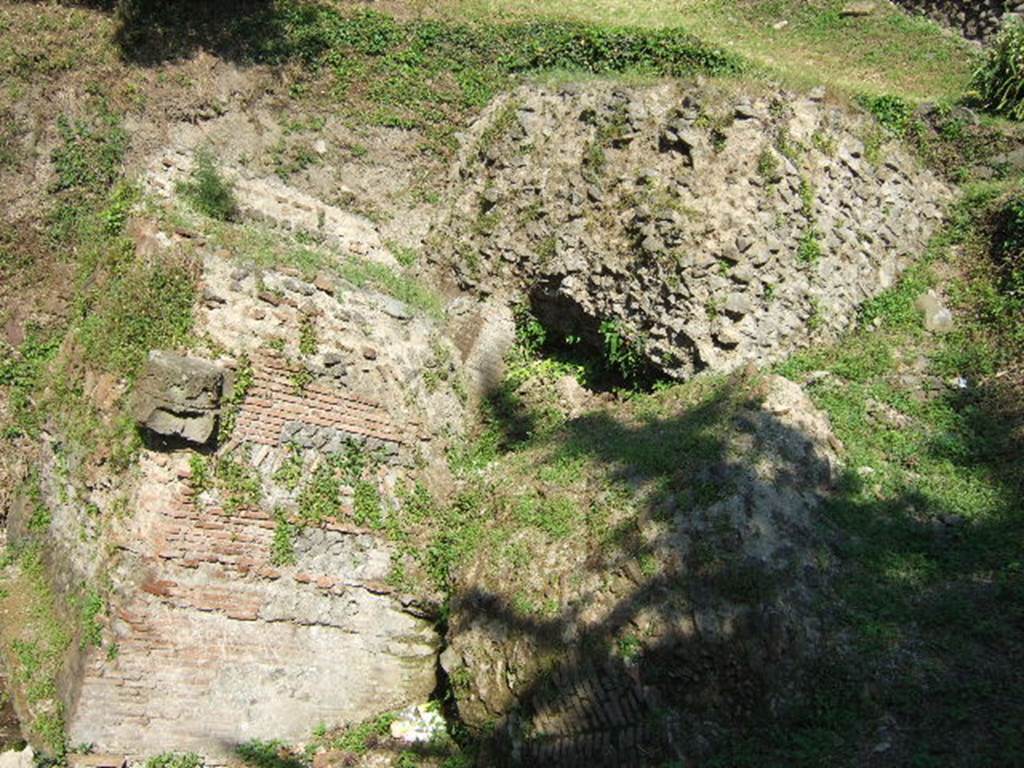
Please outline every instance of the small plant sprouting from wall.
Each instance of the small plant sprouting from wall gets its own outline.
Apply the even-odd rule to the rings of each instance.
[[[234,513],[246,508],[258,508],[262,500],[262,484],[255,470],[249,464],[227,457],[222,457],[216,462],[215,473],[218,489],[222,493],[224,510],[230,514]]]
[[[771,149],[766,147],[760,154],[758,159],[757,170],[758,175],[768,184],[775,184],[781,181],[780,165],[778,159]]]
[[[797,254],[799,260],[804,263],[812,264],[817,262],[821,258],[823,251],[818,230],[814,226],[810,226],[804,232],[799,242]]]
[[[330,455],[317,466],[309,480],[301,489],[298,496],[298,517],[302,524],[319,523],[340,514],[342,493],[344,486],[351,488],[354,495],[353,516],[358,524],[378,529],[383,525],[382,504],[374,475],[379,462],[375,455],[367,452],[361,444],[349,441],[343,452]]]
[[[528,305],[523,304],[516,308],[515,315],[516,336],[517,346],[529,355],[536,355],[540,353],[547,341],[547,331],[541,323],[530,311]]]
[[[290,378],[293,392],[298,396],[303,396],[307,388],[313,381],[314,377],[311,371],[304,367],[301,367],[293,373]]]
[[[809,220],[814,220],[814,206],[816,191],[813,183],[806,177],[801,178],[799,193],[801,201],[801,213]]]
[[[814,297],[810,304],[810,314],[808,320],[808,328],[813,331],[821,329],[825,325],[824,308],[820,299]]]
[[[584,152],[582,164],[583,174],[583,178],[589,183],[596,184],[601,180],[605,172],[607,165],[607,156],[603,147],[596,141],[590,143]]]
[[[238,412],[248,393],[254,381],[254,373],[251,361],[247,355],[243,353],[238,360],[232,392],[222,403],[221,413],[219,418],[218,433],[218,442],[222,444],[230,439],[237,421]]]
[[[831,157],[835,155],[838,148],[838,143],[834,135],[822,130],[816,130],[811,137],[811,143],[818,151],[827,156]]]
[[[290,443],[288,450],[288,455],[274,474],[272,479],[289,491],[295,491],[302,482],[304,464],[302,448],[294,443]]]
[[[195,495],[201,494],[212,487],[212,477],[210,471],[209,462],[205,456],[198,453],[194,453],[189,457],[190,475],[190,485]]]
[[[297,531],[297,527],[287,519],[284,513],[279,511],[275,516],[276,520],[274,534],[271,546],[271,563],[276,566],[294,565],[296,561],[294,542]]]
[[[81,618],[82,634],[80,643],[82,648],[102,646],[102,625],[100,618],[106,611],[106,604],[101,594],[92,588],[82,599],[81,612]]]
[[[197,211],[212,218],[224,221],[236,220],[238,213],[238,207],[232,184],[225,178],[217,167],[212,154],[205,149],[196,153],[194,168],[190,179],[178,185],[177,190]]]
[[[311,356],[316,354],[318,347],[318,342],[316,326],[314,319],[307,315],[302,318],[300,323],[299,344],[299,350],[302,355]]]
[[[423,372],[423,381],[428,392],[432,393],[438,391],[442,384],[447,382],[451,379],[454,370],[451,351],[449,347],[438,337],[433,337],[430,343],[431,357]]]

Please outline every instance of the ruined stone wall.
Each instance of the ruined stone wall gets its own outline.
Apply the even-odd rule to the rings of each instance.
[[[912,12],[925,15],[934,20],[959,32],[968,39],[984,41],[994,36],[1000,28],[1005,14],[1024,15],[1024,4],[1018,0],[895,0],[899,5]]]
[[[90,580],[103,587],[106,606],[100,646],[76,645],[60,685],[69,742],[141,759],[165,751],[196,751],[216,763],[228,760],[237,745],[251,739],[307,740],[318,723],[339,726],[426,701],[434,690],[440,638],[434,625],[437,606],[433,594],[397,592],[389,583],[397,554],[381,532],[356,523],[354,489],[343,485],[322,521],[299,520],[299,489],[278,482],[278,469],[300,456],[304,481],[329,457],[358,447],[369,463],[366,480],[379,495],[384,515],[415,466],[420,478],[445,470],[445,440],[462,431],[465,414],[456,350],[431,314],[371,289],[356,287],[329,270],[310,277],[288,267],[258,268],[237,254],[199,243],[203,266],[196,332],[206,346],[183,352],[182,360],[203,357],[236,385],[245,365],[248,382],[238,402],[230,438],[195,448],[152,433],[137,467],[124,477],[128,503],[117,506],[99,477],[71,504],[62,504],[57,463],[51,456],[43,468],[45,497],[54,510],[54,528],[46,535],[64,551],[54,564],[54,582]],[[218,461],[232,461],[259,484],[259,498],[237,505],[217,482],[205,487],[191,474],[197,457],[212,469]],[[338,227],[325,239],[350,256],[386,263],[390,257],[374,239],[333,211],[320,219]],[[139,237],[140,249],[196,245],[189,234],[162,232],[153,225]],[[112,529],[99,536],[68,517],[92,500]],[[293,562],[273,557],[281,518],[290,520]],[[162,173],[174,172],[174,164],[161,164]]]
[[[740,409],[714,431],[727,448],[724,456],[701,455],[708,463],[686,471],[707,481],[721,497],[705,504],[682,492],[658,499],[655,520],[633,512],[628,527],[638,533],[622,550],[561,540],[531,540],[529,574],[494,567],[495,553],[480,553],[461,575],[463,588],[453,600],[448,645],[440,660],[455,685],[460,716],[472,726],[498,722],[498,765],[552,765],[596,768],[701,763],[709,748],[751,711],[794,699],[799,668],[829,649],[818,613],[831,570],[818,517],[821,504],[840,477],[839,444],[826,417],[796,383],[772,376],[760,379]],[[519,609],[514,595],[528,585],[530,595],[544,594],[562,609]],[[660,425],[674,420],[662,413]]]
[[[455,197],[451,217],[437,229],[438,240],[465,285],[517,301],[525,295],[554,340],[570,336],[600,350],[609,326],[661,373],[683,380],[704,369],[723,370],[779,360],[814,341],[834,338],[851,324],[861,303],[889,287],[938,226],[949,189],[886,137],[878,125],[830,103],[823,92],[802,95],[780,92],[753,100],[717,87],[676,84],[629,91],[601,86],[519,91],[496,105],[472,130],[454,180]]]

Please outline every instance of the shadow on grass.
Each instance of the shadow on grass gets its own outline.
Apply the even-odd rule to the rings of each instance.
[[[452,616],[453,637],[472,631],[485,681],[504,669],[516,705],[501,712],[480,764],[594,766],[708,765],[713,766],[979,766],[1024,764],[1024,552],[1018,409],[991,395],[956,404],[957,421],[922,443],[922,460],[949,462],[949,473],[921,478],[907,471],[893,489],[879,489],[853,466],[838,476],[808,436],[783,417],[750,406],[749,391],[733,380],[697,406],[670,417],[653,416],[632,424],[604,412],[577,419],[550,439],[553,457],[583,457],[603,468],[612,481],[633,489],[656,487],[635,518],[626,519],[608,536],[615,548],[592,540],[583,572],[607,575],[602,612],[589,601],[571,602],[554,614],[525,610],[508,596],[474,586],[456,596]],[[729,526],[744,517],[773,524],[776,534],[789,538],[773,557],[759,558],[737,544]],[[737,464],[720,427],[733,424],[754,449]],[[706,538],[679,536],[683,519],[701,517]],[[786,555],[787,549],[827,553],[828,565]],[[960,513],[965,492],[987,497],[967,500],[978,512],[968,518]],[[804,522],[798,510],[814,495],[820,503]],[[635,564],[654,558],[664,567],[648,575]],[[522,679],[530,655],[546,660]],[[653,520],[663,522],[655,539],[643,534]],[[966,482],[966,492],[929,484]],[[481,703],[461,701],[481,719]],[[458,669],[449,669],[458,695]],[[756,466],[771,456],[770,472]]]
[[[276,41],[285,41],[288,37],[281,14],[277,13],[274,0],[220,0],[213,2],[198,0],[179,0],[175,2],[161,2],[157,0],[121,0],[126,9],[120,13],[121,21],[117,34],[117,42],[126,60],[149,66],[187,58],[199,51],[205,51],[222,59],[242,63],[252,63],[274,58]]]

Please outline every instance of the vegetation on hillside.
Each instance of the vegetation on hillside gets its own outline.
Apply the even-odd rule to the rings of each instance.
[[[1024,120],[1024,21],[1016,20],[1004,27],[986,54],[985,60],[975,72],[971,85],[977,93],[978,100],[984,108],[1016,120]]]
[[[71,82],[74,110],[59,99],[45,110],[54,140],[47,204],[29,223],[0,221],[0,282],[67,271],[66,307],[13,346],[0,341],[0,451],[27,452],[51,423],[62,425],[61,460],[75,466],[91,455],[120,471],[130,467],[140,440],[127,416],[125,395],[150,349],[199,343],[191,337],[198,267],[188,246],[158,258],[139,250],[129,226],[144,199],[125,167],[132,143],[125,117],[147,114],[146,78],[187,80],[174,66],[201,49],[232,61],[277,67],[285,84],[278,96],[297,111],[326,103],[356,125],[402,129],[435,155],[447,156],[465,119],[521,78],[568,70],[568,77],[728,76],[753,89],[770,76],[800,85],[827,83],[875,115],[880,132],[903,139],[951,179],[968,180],[975,165],[1007,149],[1005,139],[957,111],[977,61],[967,48],[928,22],[885,8],[863,21],[842,16],[840,2],[629,2],[448,0],[429,6],[409,1],[392,13],[295,0],[233,5],[125,1],[119,19],[76,5],[0,4],[0,175],[29,172],[19,103],[32,88]],[[986,766],[1024,763],[1024,678],[1015,662],[1024,650],[1024,524],[1019,466],[1024,430],[1024,189],[1009,165],[993,170],[991,180],[966,187],[945,231],[895,289],[866,304],[857,326],[839,345],[809,349],[777,368],[806,387],[845,445],[846,476],[824,511],[822,525],[836,534],[838,629],[850,637],[850,655],[821,670],[804,700],[782,720],[758,712],[739,725],[711,766],[861,765],[866,751],[896,749],[907,766]],[[385,512],[366,478],[375,458],[353,450],[306,478],[294,463],[282,467],[281,482],[300,488],[300,517],[277,520],[273,556],[278,564],[291,562],[296,531],[333,513],[342,483],[357,487],[357,521],[394,540],[407,565],[423,571],[434,589],[451,598],[461,568],[485,551],[505,574],[512,611],[525,621],[557,620],[564,608],[528,577],[537,544],[583,542],[604,554],[632,543],[623,532],[647,511],[632,494],[634,480],[661,482],[719,448],[745,391],[726,380],[706,379],[671,387],[649,382],[622,328],[602,325],[603,356],[580,360],[524,312],[507,383],[485,409],[479,431],[449,454],[460,489],[448,499],[435,498],[419,483],[403,488],[399,508]],[[52,520],[44,504],[33,510],[29,544],[8,557],[2,607],[24,618],[22,635],[0,638],[8,665],[38,711],[31,726],[55,757],[66,750],[56,681],[69,648],[96,641],[104,601],[98,585],[88,586],[69,622],[47,586],[39,544]],[[257,267],[291,266],[308,276],[329,269],[358,286],[374,286],[437,318],[442,314],[439,297],[409,274],[355,259],[340,263],[328,249],[240,221],[230,187],[209,155],[199,155],[195,176],[181,188],[196,211],[182,220]],[[994,115],[1024,120],[1024,24],[1009,27],[982,61],[969,88]],[[617,390],[614,415],[575,423],[559,405],[555,384],[564,375]],[[258,489],[244,466],[195,457],[192,482],[217,488],[230,506],[258,502]],[[926,334],[913,300],[931,285],[941,286],[954,302],[958,328],[947,337]],[[385,718],[317,739],[317,744],[361,754],[385,735]],[[249,742],[239,756],[257,768],[304,766],[309,758],[274,742]],[[86,371],[113,381],[112,407],[100,408],[83,387]],[[148,768],[197,768],[197,755],[170,753],[150,760]],[[820,257],[817,231],[809,230],[800,256],[811,263]],[[714,497],[714,487],[688,487],[694,508]],[[888,717],[903,736],[898,745],[877,734]],[[397,567],[391,583],[407,588],[413,575]],[[921,100],[940,103],[928,121],[918,111]],[[761,172],[771,178],[776,157],[768,153]],[[657,566],[637,556],[642,575]]]
[[[296,97],[313,87],[346,110],[352,120],[390,127],[424,130],[432,148],[442,150],[452,147],[453,135],[467,112],[484,106],[519,75],[559,69],[598,74],[633,72],[657,76],[676,76],[697,72],[725,74],[743,70],[742,59],[706,44],[683,29],[643,29],[590,24],[582,21],[534,21],[504,24],[460,21],[456,17],[400,18],[367,8],[344,12],[328,4],[282,0],[276,3],[258,4],[241,13],[203,4],[186,20],[175,3],[142,3],[124,19],[119,38],[126,56],[147,62],[181,56],[199,44],[241,61],[272,64],[301,63],[310,73],[310,81],[292,86]]]

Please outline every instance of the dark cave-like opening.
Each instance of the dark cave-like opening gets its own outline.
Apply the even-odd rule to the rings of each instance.
[[[602,392],[625,390],[648,392],[665,379],[663,372],[649,360],[638,337],[613,317],[599,317],[583,308],[576,300],[560,291],[557,286],[538,284],[529,292],[527,302],[517,321],[520,336],[535,352],[546,357],[580,367],[584,373],[584,385],[593,391]]]

